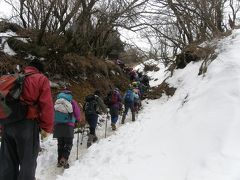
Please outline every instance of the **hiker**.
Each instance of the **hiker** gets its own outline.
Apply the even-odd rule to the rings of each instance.
[[[142,95],[139,86],[140,88],[140,82],[138,81],[136,82],[132,82],[132,89],[135,94],[137,94],[137,96],[135,96],[134,101],[134,108],[135,112],[138,112],[141,106],[141,99]]]
[[[129,77],[131,82],[139,80],[138,79],[138,75],[134,69],[131,69],[130,73],[129,71]]]
[[[136,94],[133,90],[131,84],[129,88],[126,92],[123,97],[124,106],[124,110],[122,119],[121,123],[123,124],[125,123],[125,119],[127,114],[130,108],[132,115],[132,121],[135,121],[135,115],[134,102],[136,102],[139,98],[138,94]]]
[[[55,121],[53,137],[57,138],[58,144],[58,158],[57,167],[62,167],[66,169],[70,167],[68,161],[73,144],[74,133],[74,129],[75,125],[82,124],[84,124],[80,120],[80,109],[77,102],[73,98],[72,92],[69,90],[65,89],[65,90],[61,92],[57,95],[57,99],[54,106],[55,112]]]
[[[35,59],[31,61],[29,65],[24,69],[24,73],[29,75],[25,77],[21,98],[24,102],[28,104],[28,110],[26,116],[23,120],[6,124],[4,126],[0,154],[0,180],[35,180],[35,173],[37,165],[37,158],[40,147],[39,136],[39,132],[41,133],[41,137],[45,138],[52,132],[53,124],[53,118],[54,114],[53,105],[51,94],[50,84],[48,78],[42,74],[44,71],[44,67],[41,61]]]
[[[145,86],[148,88],[150,87],[149,82],[149,78],[146,74],[142,76],[140,80],[142,84],[143,82],[144,85]]]
[[[115,64],[119,65],[121,69],[124,69],[126,66],[124,62],[122,60],[118,59],[115,61]]]
[[[98,119],[98,114],[100,114],[102,110],[103,113],[107,113],[107,109],[101,97],[101,94],[99,90],[97,90],[93,93],[95,94],[88,95],[85,99],[85,103],[83,108],[85,115],[86,121],[88,122],[89,126],[90,132],[88,135],[87,147],[92,146],[90,145],[98,140],[98,138],[95,131],[97,125]]]
[[[116,130],[116,124],[118,120],[119,114],[119,112],[122,108],[122,103],[121,105],[122,98],[119,92],[119,90],[120,89],[116,88],[115,89],[110,91],[107,95],[105,102],[105,103],[108,107],[110,110],[111,120],[111,124],[112,130]]]

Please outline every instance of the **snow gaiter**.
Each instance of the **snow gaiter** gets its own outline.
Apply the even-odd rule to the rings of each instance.
[[[124,124],[125,122],[126,114],[123,114],[121,124]]]

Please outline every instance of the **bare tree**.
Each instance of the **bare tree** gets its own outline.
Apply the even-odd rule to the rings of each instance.
[[[88,53],[89,51],[94,53],[97,56],[101,55],[105,55],[107,51],[109,51],[107,47],[112,38],[116,38],[117,27],[121,27],[132,30],[135,28],[142,27],[145,25],[137,20],[141,14],[142,9],[148,0],[113,0],[97,1],[92,0],[87,3],[82,0],[82,10],[77,20],[76,29],[74,36],[75,44],[84,52]]]
[[[230,14],[228,14],[229,18],[229,25],[231,28],[232,29],[236,28],[235,27],[236,19],[238,11],[239,13],[240,7],[240,1],[238,0],[230,0],[229,3],[229,5],[231,9],[232,13],[232,18]]]
[[[220,36],[224,30],[223,18],[224,6],[227,1],[225,0],[153,0],[149,2],[151,14],[151,18],[148,19],[150,29],[144,34],[155,37],[159,43],[159,47],[154,49],[159,49],[159,57],[161,57],[168,60],[170,58],[166,58],[166,55],[173,56],[180,51],[184,50],[187,45],[191,44],[200,43],[207,40]],[[169,51],[170,48],[173,51]]]
[[[57,35],[69,35],[68,40],[70,43],[71,49],[77,51],[82,54],[86,54],[91,53],[97,56],[107,56],[111,50],[118,46],[119,50],[121,45],[118,29],[123,28],[134,32],[139,31],[143,32],[145,36],[154,37],[153,39],[159,43],[158,47],[151,49],[155,51],[150,54],[157,54],[157,50],[161,56],[168,60],[167,55],[171,52],[174,54],[183,49],[188,45],[194,43],[199,43],[204,41],[221,35],[224,30],[223,17],[223,12],[224,6],[227,0],[48,0],[4,0],[11,4],[17,15],[18,20],[23,27],[35,30],[38,32],[36,43],[42,44],[45,32]],[[232,23],[234,26],[239,7],[234,6],[233,0],[230,0],[230,6],[232,9]]]

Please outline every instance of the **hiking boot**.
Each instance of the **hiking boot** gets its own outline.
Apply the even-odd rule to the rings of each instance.
[[[89,148],[92,144],[92,142],[88,141],[87,144],[87,148]]]
[[[99,138],[95,135],[94,134],[92,142],[96,142],[98,139]]]
[[[98,139],[99,138],[95,135],[90,134],[88,135],[87,148],[91,146],[92,144],[93,143],[97,141]]]
[[[59,161],[57,164],[57,167],[62,167],[63,166]]]
[[[63,166],[64,166],[64,164],[68,161],[63,157],[62,157],[59,162],[60,165]]]
[[[68,160],[63,157],[62,157],[59,162],[58,161],[57,167],[63,167],[64,169],[68,169],[69,167],[69,165]]]
[[[117,130],[116,129],[116,126],[113,122],[111,125],[113,131]]]
[[[70,166],[68,162],[66,162],[63,167],[64,169],[68,169]]]
[[[87,147],[88,148],[92,145],[93,139],[93,135],[92,134],[88,134]]]
[[[97,138],[93,135],[92,134],[88,134],[87,147],[88,148],[91,146],[94,141],[94,140],[97,141],[95,139]]]

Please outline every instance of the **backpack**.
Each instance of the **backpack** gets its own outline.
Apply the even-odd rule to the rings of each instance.
[[[30,75],[34,73],[29,73],[27,74],[16,74],[4,75],[0,77],[0,124],[7,124],[23,120],[26,116],[28,109],[29,103],[25,102],[24,101],[21,97],[21,95],[23,88],[25,77]]]
[[[88,95],[85,99],[85,103],[83,109],[86,115],[98,114],[97,113],[97,111],[98,105],[96,97],[97,98],[95,95]]]
[[[75,122],[75,118],[73,116],[73,110],[72,103],[71,103],[73,98],[71,93],[68,93],[62,92],[57,95],[57,100],[55,101],[54,108],[55,111],[54,114],[55,123],[66,123],[70,122],[74,123]]]
[[[103,102],[104,100],[104,104],[108,105],[106,106],[111,106],[111,101],[112,91],[110,91],[104,99]]]
[[[113,92],[111,98],[111,104],[115,104],[118,103],[119,98],[118,97],[118,92],[114,91]]]
[[[125,95],[124,102],[127,103],[133,103],[134,101],[134,96],[132,91],[131,90],[127,90],[126,94]]]
[[[104,100],[104,103],[109,106],[113,105],[114,104],[118,103],[119,99],[118,98],[118,93],[116,91],[112,91],[110,92],[109,92],[107,96]]]

